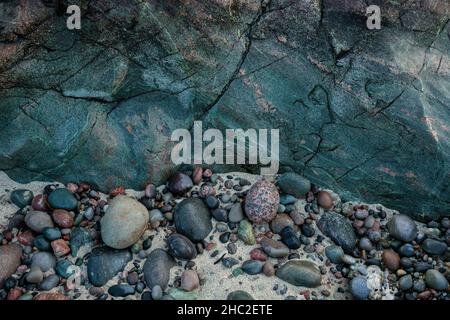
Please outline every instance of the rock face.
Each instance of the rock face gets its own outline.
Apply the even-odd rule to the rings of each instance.
[[[126,250],[116,250],[106,247],[101,247],[93,250],[89,258],[87,267],[87,271],[90,283],[91,283],[95,286],[102,286],[105,284],[119,272],[123,270],[126,265],[132,258],[130,251]]]
[[[323,214],[317,224],[320,230],[326,235],[332,239],[335,243],[343,248],[343,250],[349,253],[353,250],[356,244],[356,236],[354,232],[353,228],[350,222],[343,216],[335,212],[331,212]]]
[[[276,276],[285,281],[296,286],[301,286],[305,287],[314,288],[321,284],[321,274],[319,270],[314,263],[307,261],[292,260],[287,262],[276,271]]]
[[[112,248],[119,249],[127,248],[137,242],[147,226],[149,219],[149,213],[145,206],[130,197],[119,195],[111,201],[101,221],[101,233],[104,243]]]
[[[22,248],[18,245],[13,244],[11,245],[4,245],[0,246],[0,288],[2,287],[3,281],[13,274],[19,266],[21,262]]]
[[[106,191],[118,185],[143,189],[148,180],[159,184],[176,170],[169,156],[174,142],[169,141],[172,131],[179,128],[192,128],[194,120],[203,120],[204,127],[227,128],[280,128],[280,167],[303,175],[314,183],[368,202],[375,201],[422,218],[448,213],[450,132],[447,128],[450,117],[448,88],[450,83],[445,67],[449,62],[448,0],[430,1],[420,7],[413,1],[400,3],[395,1],[383,4],[383,27],[375,32],[366,28],[366,0],[353,0],[351,6],[344,6],[338,1],[238,1],[232,8],[227,1],[191,1],[185,2],[100,0],[83,3],[83,28],[76,32],[66,29],[66,16],[58,14],[47,0],[3,1],[0,23],[0,120],[0,168],[19,181],[38,179],[92,182]],[[244,166],[249,170],[259,171],[258,166]]]
[[[202,240],[209,234],[212,229],[212,225],[210,213],[203,201],[197,198],[187,198],[177,205],[174,214],[174,222],[177,231],[187,237],[192,241],[197,242]]]

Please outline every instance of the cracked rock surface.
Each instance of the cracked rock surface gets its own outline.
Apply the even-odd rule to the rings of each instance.
[[[50,1],[21,0],[0,2],[0,169],[18,181],[43,180],[88,181],[107,191],[119,185],[140,189],[149,181],[157,183],[165,180],[175,169],[169,155],[173,145],[169,138],[174,129],[192,127],[194,121],[203,121],[203,127],[228,128],[280,128],[280,171],[294,171],[304,175],[315,183],[332,189],[350,200],[377,201],[421,219],[430,219],[448,214],[450,207],[449,143],[450,95],[450,10],[448,1],[405,1],[401,4],[388,1],[376,1],[382,8],[382,30],[367,30],[366,25],[366,3],[361,0],[258,0],[170,1],[154,0],[148,1],[128,0],[70,1],[82,7],[82,29],[75,32],[66,29],[65,1],[54,7]],[[241,170],[259,172],[257,166],[240,166]],[[215,168],[223,171],[235,168]]]

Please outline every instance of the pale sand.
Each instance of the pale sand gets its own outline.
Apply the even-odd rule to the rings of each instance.
[[[316,292],[319,299],[350,299],[346,279],[336,279],[327,266],[327,274],[323,276],[321,287],[312,289],[293,286],[275,277],[267,277],[263,275],[250,275],[244,274],[236,277],[232,276],[232,269],[225,268],[222,263],[214,264],[215,261],[225,253],[229,256],[225,245],[218,240],[219,235],[214,228],[211,233],[214,237],[213,241],[217,244],[216,248],[210,252],[206,251],[195,259],[196,269],[203,285],[197,291],[199,299],[213,299],[218,300],[225,299],[229,293],[235,290],[243,290],[248,292],[256,299],[265,299],[272,300],[283,299],[287,296],[293,296],[300,300],[305,298],[300,292],[305,291]],[[0,171],[0,230],[4,229],[10,217],[17,211],[17,207],[9,202],[9,192],[15,189],[22,188],[28,189],[37,194],[41,193],[43,189],[49,182],[33,182],[26,184],[19,184],[9,178],[5,173]],[[147,230],[146,234],[155,235],[150,251],[156,248],[167,248],[164,240],[168,232],[166,228],[160,228],[152,230]],[[250,251],[258,246],[246,246],[239,239],[237,243],[238,251],[233,257],[243,261],[248,260]],[[319,254],[315,253],[309,254],[297,249],[302,259],[310,260],[321,266],[326,260],[324,253]],[[119,278],[125,278],[127,271],[133,268],[132,262],[140,259],[135,255],[133,260],[126,267],[124,273],[118,275],[104,286],[106,292],[111,285],[117,284]],[[253,183],[260,177],[239,172],[222,174],[223,179],[228,175],[246,178]],[[171,271],[171,279],[168,286],[171,286],[175,277],[181,275],[183,268],[176,266]],[[94,299],[82,285],[79,289],[81,295],[79,299]],[[126,189],[127,196],[141,197],[144,192]],[[78,254],[78,258],[83,256],[92,249],[85,246]],[[383,291],[388,295],[382,298],[392,299],[391,289],[386,287]],[[326,237],[322,244],[323,248],[333,243]],[[331,294],[327,298],[321,294],[322,290],[328,290]],[[214,258],[209,255],[215,250],[219,250],[219,254]],[[345,295],[336,291],[338,287],[345,288]],[[130,296],[125,299],[140,299],[140,293],[135,296]],[[283,296],[278,292],[286,286],[286,292]],[[86,276],[86,266],[82,266],[82,273]],[[392,216],[392,210],[385,208],[388,214]],[[339,197],[335,194],[336,203],[340,201]],[[275,284],[279,287],[278,291],[273,290]],[[61,291],[61,288],[56,288],[51,291]],[[271,259],[272,263],[277,264],[276,259]],[[387,281],[382,281],[385,287]],[[76,259],[69,257],[72,262]],[[213,218],[213,225],[217,224]],[[323,262],[318,258],[322,256]],[[139,263],[142,267],[144,261]],[[106,199],[106,194],[101,197]],[[205,240],[210,241],[208,236]],[[369,205],[373,207],[380,205]],[[320,230],[315,231],[320,234]]]

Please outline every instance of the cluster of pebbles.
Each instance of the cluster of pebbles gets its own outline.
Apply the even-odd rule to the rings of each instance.
[[[240,173],[215,174],[209,169],[197,167],[190,172],[176,172],[165,185],[157,186],[151,184],[139,192],[118,187],[105,196],[87,184],[43,184],[39,193],[23,188],[4,191],[7,200],[16,210],[0,228],[0,299],[16,300],[135,299],[151,300],[168,299],[229,299],[236,300],[259,299],[406,299],[410,300],[449,299],[449,270],[450,218],[425,224],[414,221],[408,216],[382,206],[343,201],[333,191],[320,189],[305,178],[294,173],[286,173],[272,179]]]

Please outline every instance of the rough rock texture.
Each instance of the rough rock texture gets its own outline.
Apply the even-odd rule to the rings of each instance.
[[[295,0],[133,1],[69,1],[82,7],[82,30],[71,31],[66,28],[64,0],[56,9],[43,0],[22,0],[0,2],[0,168],[19,181],[38,179],[91,182],[106,190],[119,185],[141,188],[149,181],[159,182],[168,177],[175,168],[170,160],[172,129],[192,127],[194,120],[204,120],[204,127],[231,128],[280,128],[280,149],[281,171],[294,171],[321,185],[333,189],[349,198],[381,202],[422,219],[450,212],[449,127],[450,5],[447,0],[402,2],[379,0],[383,17],[381,30],[367,30],[366,25],[366,5],[364,0]],[[241,169],[256,171],[256,166],[241,166]]]

